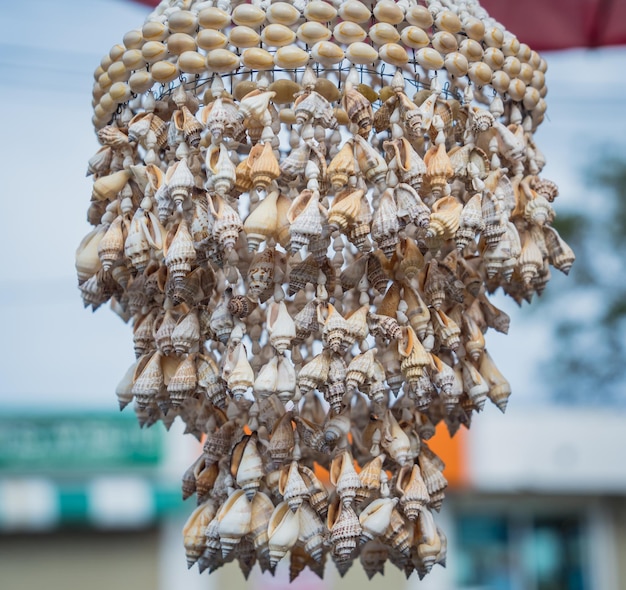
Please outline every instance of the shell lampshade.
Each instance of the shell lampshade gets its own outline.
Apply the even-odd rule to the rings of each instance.
[[[507,332],[510,318],[490,302],[489,295],[500,289],[519,303],[543,292],[553,267],[567,274],[575,255],[551,225],[557,186],[540,175],[545,161],[532,136],[546,114],[545,60],[487,15],[476,0],[294,0],[288,1],[164,0],[141,26],[111,48],[94,72],[93,123],[101,146],[87,166],[95,181],[87,218],[94,227],[77,249],[76,266],[84,305],[96,309],[106,302],[132,327],[136,359],[116,389],[121,409],[131,403],[142,427],[179,420],[203,443],[203,452],[183,476],[183,496],[197,495],[198,506],[183,529],[188,564],[211,571],[235,559],[246,576],[255,563],[272,573],[280,559],[290,559],[292,579],[306,566],[322,576],[325,562],[332,560],[342,574],[358,559],[370,578],[389,561],[407,573],[425,574],[446,560],[446,538],[432,514],[440,509],[447,484],[442,462],[427,445],[436,425],[444,421],[452,435],[489,401],[504,412],[511,389],[487,350],[487,330]]]

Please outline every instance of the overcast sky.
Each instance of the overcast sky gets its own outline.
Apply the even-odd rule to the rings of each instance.
[[[0,247],[3,254],[0,275],[0,406],[53,409],[70,407],[116,409],[115,386],[134,359],[131,330],[105,306],[94,314],[83,309],[74,272],[74,251],[90,227],[84,219],[93,183],[85,175],[88,158],[99,148],[91,127],[91,99],[92,73],[102,57],[129,29],[141,27],[148,9],[124,0],[34,0],[2,4],[3,35],[0,39],[0,110],[3,114],[0,171],[3,207],[0,219]],[[622,74],[626,63],[626,50],[622,48],[590,51],[578,50],[545,55],[548,61],[548,118],[535,138],[549,161],[543,175],[559,183],[561,194],[556,203],[556,212],[590,195],[582,188],[581,168],[589,158],[589,147],[614,144],[624,150],[626,80]],[[487,333],[487,345],[515,391],[510,406],[542,400],[542,385],[532,366],[541,355],[547,320],[521,319],[513,302],[505,301],[502,307],[513,316],[509,337]]]

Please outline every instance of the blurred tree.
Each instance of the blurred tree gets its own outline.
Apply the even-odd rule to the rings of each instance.
[[[564,282],[555,276],[555,288],[547,290],[548,312],[556,318],[552,353],[548,352],[541,368],[548,380],[553,399],[558,402],[580,404],[626,404],[626,157],[603,153],[586,172],[587,198],[582,209],[558,213],[554,226],[575,251],[577,258],[569,277]],[[559,313],[551,314],[557,305]]]

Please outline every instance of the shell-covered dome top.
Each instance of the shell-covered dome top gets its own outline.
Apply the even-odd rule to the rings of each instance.
[[[432,514],[441,507],[446,486],[443,464],[427,444],[441,422],[454,434],[490,401],[504,412],[511,390],[486,348],[488,328],[507,333],[510,318],[490,302],[489,295],[500,289],[520,303],[546,288],[551,266],[568,273],[575,255],[552,226],[557,185],[540,175],[545,162],[532,134],[546,113],[545,60],[488,16],[475,0],[418,0],[251,2],[172,0],[162,2],[141,27],[126,34],[95,69],[93,124],[101,147],[88,163],[94,182],[87,218],[94,227],[77,249],[76,265],[83,302],[95,310],[105,302],[132,327],[136,359],[116,389],[121,408],[132,404],[142,427],[179,420],[203,443],[203,452],[183,476],[183,497],[196,493],[198,505],[183,531],[188,562],[210,571],[235,559],[247,576],[255,562],[270,572],[289,553],[292,579],[307,565],[321,576],[329,556],[343,574],[357,558],[371,578],[389,560],[407,573],[423,575],[446,560],[446,541]]]

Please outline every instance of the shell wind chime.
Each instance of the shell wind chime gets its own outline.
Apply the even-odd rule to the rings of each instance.
[[[94,181],[87,219],[94,227],[77,249],[76,265],[83,302],[95,310],[109,300],[114,311],[132,324],[136,359],[116,389],[121,408],[132,404],[142,427],[183,420],[187,431],[203,442],[202,453],[183,476],[183,496],[197,496],[198,506],[183,529],[188,564],[210,572],[235,559],[246,576],[255,563],[270,573],[289,554],[291,579],[307,566],[321,576],[330,559],[343,574],[357,558],[370,578],[389,561],[407,573],[423,575],[446,560],[446,537],[434,518],[444,499],[443,463],[427,445],[437,423],[444,421],[452,435],[489,401],[504,412],[511,390],[486,348],[487,328],[507,333],[510,318],[487,298],[500,288],[519,303],[543,292],[553,266],[567,274],[575,255],[551,225],[557,185],[540,176],[545,161],[532,136],[546,112],[545,60],[487,15],[476,0],[293,0],[289,2],[164,0],[139,29],[128,32],[95,70],[93,122],[101,148],[88,162]]]

